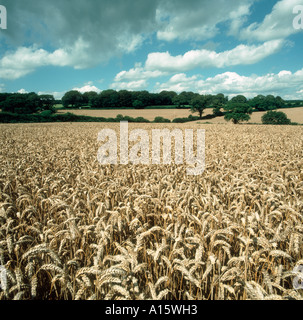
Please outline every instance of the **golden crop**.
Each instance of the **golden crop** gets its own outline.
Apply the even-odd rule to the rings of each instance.
[[[21,125],[0,125],[0,265],[5,267],[7,280],[0,290],[0,299],[177,299],[302,299],[302,290],[294,290],[293,279],[301,275],[293,273],[294,268],[303,263],[303,127],[286,126],[218,125],[193,125],[206,130],[206,170],[201,176],[186,176],[186,165],[100,165],[97,160],[98,143],[97,136],[101,129],[107,127],[118,129],[119,124],[71,124]],[[130,128],[152,129],[164,126],[152,124],[130,124]],[[190,128],[189,124],[171,125],[166,128]]]

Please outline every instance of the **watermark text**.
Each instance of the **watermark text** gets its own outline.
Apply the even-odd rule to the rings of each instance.
[[[294,29],[299,30],[299,29],[303,29],[303,5],[298,5],[293,8],[293,13],[297,15],[296,16],[293,21],[293,25]]]
[[[7,287],[7,275],[5,267],[0,265],[0,290],[2,290],[6,291]]]
[[[0,29],[7,29],[7,11],[5,6],[1,5],[0,6]]]
[[[293,272],[296,276],[293,281],[293,286],[295,290],[303,289],[303,265],[299,265],[294,268]]]
[[[183,164],[185,159],[187,166],[187,175],[201,175],[205,169],[205,129],[198,129],[196,133],[196,152],[194,152],[194,130],[190,129],[185,129],[185,135],[181,129],[175,129],[171,131],[168,129],[153,129],[151,136],[152,140],[150,146],[150,137],[147,130],[139,129],[133,130],[129,133],[127,120],[120,123],[120,164],[124,165],[131,163],[136,165],[141,164],[147,165],[152,164],[161,165],[161,151],[162,149],[162,164],[172,164],[172,138],[174,138],[175,157],[174,158],[175,164]],[[115,131],[111,129],[103,129],[98,136],[98,141],[105,143],[99,148],[97,158],[99,163],[103,165],[112,164],[118,164],[118,139]],[[136,143],[129,149],[129,142]],[[161,140],[163,146],[161,149]]]

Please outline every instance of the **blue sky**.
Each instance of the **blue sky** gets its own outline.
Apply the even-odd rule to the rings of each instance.
[[[7,8],[7,30],[0,30],[0,92],[32,92],[53,94],[57,98],[61,98],[65,92],[74,89],[81,91],[100,91],[108,89],[147,90],[151,92],[159,92],[163,90],[198,92],[202,94],[213,94],[222,93],[231,97],[238,94],[243,94],[250,97],[260,94],[280,95],[283,99],[303,99],[303,0],[212,0],[153,0],[51,0],[1,0],[1,4]]]

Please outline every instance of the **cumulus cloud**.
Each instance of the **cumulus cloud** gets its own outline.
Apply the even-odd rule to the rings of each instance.
[[[91,84],[93,83],[89,83],[87,84],[82,87],[78,88],[74,88],[71,90],[75,90],[78,91],[83,94],[83,93],[90,92],[95,92],[99,93],[103,90],[101,90],[95,86],[93,85]]]
[[[176,92],[185,91],[188,87],[196,88],[196,84],[197,77],[195,76],[188,78],[184,72],[198,68],[202,69],[211,68],[221,68],[230,67],[238,65],[246,65],[256,63],[277,52],[284,46],[284,40],[272,40],[257,46],[240,45],[231,50],[217,53],[217,52],[205,49],[188,51],[183,55],[173,56],[168,52],[155,52],[149,54],[144,66],[136,63],[135,67],[127,71],[122,71],[117,74],[111,87],[117,89],[126,89],[131,88],[146,89],[147,85],[147,80],[165,76],[178,72],[169,81],[169,89]]]
[[[179,93],[183,92],[184,91],[191,91],[197,89],[201,80],[198,80],[200,77],[196,75],[189,77],[184,73],[179,73],[181,74],[176,74],[170,78],[168,82],[167,83],[163,83],[157,82],[155,88],[156,86],[156,91],[160,91],[159,92],[163,90],[172,91]]]
[[[221,68],[239,65],[243,65],[254,64],[277,52],[282,48],[284,41],[282,40],[273,40],[258,46],[239,45],[234,49],[218,53],[214,51],[204,49],[200,50],[192,50],[187,52],[183,55],[173,56],[168,52],[158,52],[150,53],[148,56],[144,68],[140,64],[127,71],[122,71],[116,75],[115,82],[127,81],[144,80],[161,77],[176,72],[180,73],[198,68],[211,68],[209,67]]]
[[[126,80],[133,80],[131,81],[138,80],[144,80],[152,78],[157,78],[165,75],[168,73],[161,71],[157,70],[153,71],[151,70],[147,70],[141,66],[141,63],[128,71],[122,71],[116,75],[114,81],[118,82]]]
[[[196,41],[212,37],[219,31],[218,24],[228,21],[236,21],[249,13],[249,9],[254,0],[236,0],[229,2],[222,0],[215,1],[197,0],[190,0],[186,2],[182,0],[155,0],[151,1],[135,0],[92,0],[88,1],[80,0],[66,1],[58,0],[46,1],[27,0],[25,4],[23,0],[2,0],[9,13],[8,29],[0,37],[9,47],[18,48],[2,56],[0,67],[0,77],[7,79],[17,79],[24,76],[42,66],[69,66],[78,69],[90,68],[107,61],[114,56],[132,52],[139,48],[148,36],[156,32],[159,39],[168,40],[177,39],[181,40],[192,39]],[[146,74],[146,77],[157,76],[154,74]]]
[[[34,71],[39,67],[48,66],[66,67],[67,66],[77,69],[85,69],[92,63],[90,53],[90,44],[81,38],[79,38],[71,47],[67,46],[50,52],[44,49],[38,48],[37,44],[29,47],[20,47],[15,51],[6,53],[0,60],[0,78],[12,80],[18,79]]]
[[[24,94],[30,93],[23,88],[19,90],[18,89],[17,93]]]
[[[234,29],[234,34],[238,36],[243,40],[252,40],[265,41],[277,39],[286,38],[291,35],[297,33],[301,31],[294,28],[293,23],[295,16],[293,12],[294,7],[298,5],[303,5],[303,0],[281,0],[275,4],[271,12],[267,15],[261,23],[257,23],[255,22],[249,25],[248,27],[240,29],[241,25]]]
[[[30,47],[20,47],[14,52],[8,52],[5,56],[0,59],[0,78],[12,80],[17,79],[26,75],[34,71],[38,67],[50,65],[55,66],[65,66],[69,64],[68,60],[67,55],[64,51],[60,49],[50,53],[43,49],[39,49],[35,46]]]
[[[199,76],[187,76],[185,72],[196,69],[215,68],[227,68],[235,66],[254,64],[280,51],[286,42],[285,38],[298,31],[293,28],[293,6],[303,3],[303,0],[279,0],[262,22],[245,25],[252,11],[252,5],[258,0],[235,0],[231,1],[221,0],[212,1],[204,0],[101,0],[75,0],[71,2],[66,0],[26,0],[2,0],[2,4],[6,6],[9,15],[8,28],[5,33],[0,33],[1,47],[7,49],[0,57],[0,79],[14,80],[27,75],[40,67],[50,66],[59,67],[72,67],[76,69],[84,69],[97,66],[108,61],[112,58],[135,52],[152,35],[156,35],[159,41],[184,41],[205,42],[221,33],[235,36],[242,43],[227,51],[217,52],[215,48],[206,48],[199,50],[191,50],[181,55],[174,55],[169,52],[153,52],[148,55],[145,64],[137,64],[134,68],[118,72],[110,88],[116,89],[139,90],[148,88],[150,79],[158,81],[157,88],[169,86],[177,91],[193,88],[202,91],[211,89],[208,85],[212,84],[216,93],[221,88],[227,91],[234,85],[234,90],[245,89],[248,93],[259,90],[258,86],[261,82],[265,89],[272,86],[272,90],[276,90],[275,84],[283,91],[287,76],[290,80],[290,85],[295,84],[300,87],[295,89],[299,95],[302,88],[294,79],[300,78],[298,73],[289,74],[289,71],[271,76],[245,77],[233,72],[219,74],[215,77],[204,80]],[[100,90],[90,84],[86,84],[78,90]],[[172,75],[171,79],[163,83],[163,77]],[[0,92],[4,88],[0,86]]]
[[[114,82],[110,87],[111,89],[120,90],[125,90],[134,91],[146,89],[148,85],[148,83],[146,80],[142,79],[141,80],[124,82]]]
[[[240,75],[235,72],[227,72],[202,80],[200,76],[187,77],[185,74],[178,74],[173,76],[166,83],[157,83],[155,87],[155,91],[159,92],[163,90],[173,90],[177,92],[188,91],[195,91],[201,94],[215,94],[222,93],[231,96],[242,94],[249,98],[253,97],[259,94],[269,94],[280,95],[286,99],[303,99],[303,68],[294,73],[284,70],[276,74],[271,73],[260,76],[255,75],[247,76]]]
[[[19,48],[11,58],[13,59],[20,51],[31,50],[32,65],[19,71],[19,76],[26,74],[36,67],[46,63],[53,65],[54,60],[58,61],[55,65],[70,66],[77,68],[89,68],[106,61],[113,56],[134,51],[141,45],[147,35],[155,29],[155,18],[158,1],[126,0],[92,0],[88,1],[78,0],[69,1],[55,0],[50,1],[44,0],[29,0],[25,3],[21,0],[3,0],[2,4],[6,6],[9,17],[9,23],[7,31],[1,37],[10,46]],[[28,47],[28,43],[34,43],[41,51],[33,51]],[[38,62],[35,61],[38,54]]]
[[[65,92],[52,91],[54,92],[46,91],[40,91],[39,90],[38,95],[44,95],[48,94],[49,95],[53,95],[56,100],[58,100],[62,99],[62,98],[66,92],[64,91]]]
[[[141,63],[137,63],[134,68],[127,71],[122,71],[118,73],[115,77],[113,82],[110,87],[116,90],[129,90],[131,91],[147,89],[149,79],[162,77],[169,73],[157,70],[153,71],[151,70],[147,70],[143,67],[142,67]]]
[[[168,52],[157,52],[149,54],[145,65],[147,70],[153,70],[174,72],[187,71],[196,68],[207,68],[212,67],[219,68],[242,65],[254,64],[277,52],[282,48],[284,41],[282,40],[272,40],[258,46],[253,45],[249,46],[242,44],[234,48],[234,49],[218,53],[217,52],[203,49],[201,50],[192,50],[187,52],[183,55],[173,56]]]

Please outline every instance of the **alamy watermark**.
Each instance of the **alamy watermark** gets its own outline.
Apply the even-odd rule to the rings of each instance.
[[[0,29],[7,29],[7,11],[5,6],[1,5],[0,6]]]
[[[135,164],[142,164],[147,165],[152,164],[161,165],[161,149],[163,150],[162,157],[162,164],[172,164],[172,138],[174,138],[175,159],[174,164],[184,164],[184,158],[188,166],[186,169],[187,175],[201,175],[205,169],[205,129],[198,129],[196,133],[196,155],[194,155],[194,131],[191,129],[185,129],[185,135],[181,129],[175,129],[171,131],[168,129],[152,129],[152,136],[151,147],[149,134],[147,130],[139,129],[132,130],[129,134],[127,120],[120,122],[120,164],[125,165],[130,163]],[[98,133],[98,141],[106,142],[99,148],[97,158],[100,164],[104,165],[113,164],[118,164],[118,140],[116,132],[111,129],[104,129]],[[129,149],[129,142],[137,143]],[[161,147],[161,137],[163,142]]]
[[[303,29],[303,5],[296,5],[293,9],[293,14],[296,14],[296,16],[293,21],[293,25],[294,29],[299,30],[299,29]]]
[[[297,276],[293,279],[293,285],[294,289],[299,290],[299,289],[303,289],[303,265],[299,265],[295,267],[293,271],[293,274]]]
[[[0,290],[2,290],[6,291],[7,287],[7,274],[6,270],[4,266],[0,265]]]

